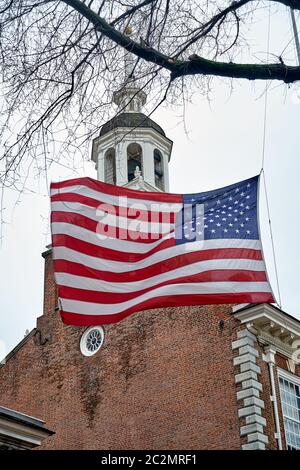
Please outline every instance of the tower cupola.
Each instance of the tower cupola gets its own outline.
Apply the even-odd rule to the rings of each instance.
[[[101,127],[99,136],[93,140],[92,159],[96,165],[98,180],[108,183],[135,189],[140,189],[151,191],[169,191],[169,176],[168,169],[172,148],[172,141],[166,137],[164,130],[154,121],[142,112],[148,96],[140,87],[134,75],[136,59],[131,53],[125,51],[124,64],[124,81],[122,87],[113,94],[113,101],[118,107],[116,115]],[[126,31],[128,37],[133,33],[128,27]]]

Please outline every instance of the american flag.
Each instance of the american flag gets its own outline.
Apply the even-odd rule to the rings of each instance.
[[[275,302],[268,280],[259,237],[257,208],[258,176],[220,189],[194,194],[183,195],[132,190],[104,183],[88,178],[75,179],[51,184],[51,224],[54,268],[61,315],[64,323],[75,325],[97,325],[117,322],[132,313],[150,308],[187,305],[225,303],[252,303]]]

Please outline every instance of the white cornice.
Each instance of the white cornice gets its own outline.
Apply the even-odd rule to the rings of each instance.
[[[242,324],[246,324],[248,329],[255,334],[262,343],[268,345],[273,345],[277,351],[290,358],[300,344],[300,322],[296,319],[286,314],[273,306],[269,304],[259,304],[233,312],[234,317],[239,320]]]
[[[267,346],[271,345],[275,348],[276,352],[280,353],[285,356],[291,359],[295,350],[288,344],[286,344],[275,338],[273,336],[261,333],[257,333],[257,337],[260,343]]]
[[[8,419],[0,418],[0,441],[3,440],[6,442],[10,440],[14,440],[14,442],[19,442],[23,444],[21,446],[31,448],[40,445],[45,438],[53,434],[46,429],[38,428],[26,425],[9,420]]]
[[[289,316],[283,312],[269,304],[259,304],[241,310],[234,313],[234,317],[238,319],[243,323],[248,323],[260,318],[266,318],[287,329],[292,333],[300,337],[300,321],[295,318]]]
[[[144,139],[150,139],[154,142],[161,145],[166,152],[168,153],[170,162],[171,153],[173,142],[165,136],[164,136],[154,129],[152,128],[138,128],[132,129],[125,127],[120,127],[113,129],[104,135],[97,137],[93,139],[91,159],[95,162],[97,162],[97,150],[100,145],[104,148],[110,145],[112,141],[115,145],[115,140],[118,139],[123,142],[132,142],[133,139],[138,139],[140,142]]]

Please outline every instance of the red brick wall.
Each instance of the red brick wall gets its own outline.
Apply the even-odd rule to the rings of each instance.
[[[0,369],[0,388],[1,404],[45,420],[48,427],[57,433],[45,441],[43,448],[72,449],[136,449],[140,448],[153,449],[240,449],[240,439],[231,345],[236,336],[237,322],[231,315],[231,306],[213,306],[158,309],[135,314],[118,324],[105,327],[105,341],[100,351],[91,358],[83,357],[78,346],[83,329],[64,326],[55,310],[56,300],[50,254],[45,259],[45,294],[44,315],[38,319],[37,326],[41,333],[34,336]],[[226,321],[223,330],[219,325],[220,320]],[[47,338],[46,344],[41,344]]]
[[[231,344],[237,337],[237,330],[244,328],[231,314],[231,306],[225,305],[172,308],[152,310],[135,314],[116,325],[105,326],[105,341],[100,351],[89,359],[80,353],[79,342],[84,328],[64,326],[58,315],[56,291],[53,276],[51,253],[45,254],[45,276],[44,315],[37,320],[37,332],[9,360],[0,370],[0,389],[1,405],[29,414],[46,421],[46,426],[57,433],[47,439],[41,448],[60,449],[222,449],[239,449],[247,440],[240,437],[240,426],[245,425],[245,418],[238,419],[238,407],[243,407],[243,401],[236,402],[236,393],[240,386],[235,386],[234,375],[240,372],[239,367],[233,367],[233,356],[238,354],[237,349],[232,353]],[[265,403],[263,415],[267,420],[267,427],[264,432],[269,436],[268,449],[276,449],[275,428],[268,365],[262,360],[263,346],[257,345],[261,356],[256,360],[263,373],[258,377],[264,387],[260,397]],[[285,358],[277,356],[277,365],[286,369]],[[281,416],[282,439],[284,444],[283,420]],[[224,320],[224,326],[220,328],[220,320]],[[279,390],[277,384],[277,396],[279,401]]]

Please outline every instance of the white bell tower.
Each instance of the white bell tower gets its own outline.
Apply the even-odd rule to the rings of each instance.
[[[162,128],[151,119],[141,112],[146,101],[147,95],[138,85],[134,77],[135,59],[131,53],[125,52],[125,79],[122,88],[113,94],[113,101],[118,107],[118,111],[115,117],[102,126],[99,137],[93,139],[92,158],[96,166],[98,180],[108,183],[135,189],[140,189],[148,191],[169,191],[169,179],[168,166],[171,154],[173,142],[167,138]],[[131,35],[131,30],[127,27],[127,34]]]

